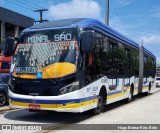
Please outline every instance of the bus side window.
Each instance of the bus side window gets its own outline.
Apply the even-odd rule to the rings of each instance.
[[[109,45],[108,60],[108,67],[109,65],[108,70],[109,78],[116,79],[117,75],[116,62],[117,62],[116,59],[117,61],[116,57],[116,53],[117,47],[115,46],[116,45],[110,42]]]
[[[108,69],[108,37],[104,36],[104,35],[97,32],[95,32],[94,43],[94,57],[93,55],[94,62],[93,60],[94,64],[93,62],[94,66],[94,72],[96,73],[94,73],[97,77],[98,78],[103,77],[101,76],[107,75]]]
[[[144,56],[144,74],[143,75],[144,79],[144,83],[147,83],[147,76],[148,78],[147,74],[148,76],[147,72],[147,68],[148,60],[147,56]]]
[[[123,44],[121,43],[118,44],[117,55],[118,56],[117,63],[117,68],[118,76],[124,76],[125,74],[125,70],[126,72],[125,67],[125,48]]]
[[[109,65],[108,70],[109,85],[109,89],[112,90],[116,90],[117,86],[117,65],[116,67],[117,63],[117,54],[116,56],[117,52],[116,54],[117,49],[117,45],[111,42],[109,42],[109,46],[108,59],[108,67]]]
[[[131,64],[132,60],[131,55],[131,50],[127,48],[125,49],[126,53],[126,76],[129,77],[130,77],[131,73]]]

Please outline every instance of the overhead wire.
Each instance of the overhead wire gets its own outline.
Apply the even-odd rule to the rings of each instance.
[[[16,0],[16,1],[29,7],[32,7],[33,9],[34,10],[38,8],[33,7],[34,6],[27,4],[29,3],[25,3],[19,0]]]
[[[29,1],[30,0],[27,0],[25,1],[35,6],[41,8],[45,8],[43,7],[38,5]]]
[[[122,16],[126,16],[126,12],[125,11],[124,12],[125,8],[123,8],[122,3],[119,1],[118,0],[119,5],[119,9],[121,9],[120,12],[122,15]],[[132,29],[131,26],[128,25],[130,25],[128,21],[126,20],[128,19],[124,19],[125,23],[126,23],[133,34],[135,34],[135,30]],[[132,27],[136,24],[132,23]]]
[[[34,10],[21,4],[17,3],[14,1],[14,2],[10,0],[5,0],[8,2],[13,4],[24,8],[28,10],[32,11]]]
[[[118,6],[117,5],[115,1],[114,2],[112,7],[114,8],[115,12],[117,15],[120,21],[125,32],[128,33],[130,34],[128,35],[132,35],[132,32],[129,27],[127,21],[126,23],[125,17],[126,16],[122,15],[121,11],[120,11]],[[127,32],[126,31],[127,29]]]
[[[10,0],[6,0],[7,2],[13,4],[22,8],[24,8],[33,12],[34,11],[38,10],[39,8],[43,8],[44,10],[44,8],[38,5],[34,4],[34,3],[27,0],[25,1],[16,0],[14,1]]]
[[[135,27],[137,27],[136,23],[132,23],[132,26],[131,31],[133,32],[134,36],[137,35],[137,30],[135,30]],[[126,14],[125,8],[121,8],[123,10],[121,10],[123,14]],[[120,6],[122,7],[122,3],[119,1],[120,2]],[[133,14],[132,17],[133,19]],[[136,41],[138,41],[137,39]],[[131,26],[130,25],[130,27],[131,27]]]
[[[125,18],[126,15],[124,14],[122,10],[121,11],[122,7],[120,1],[119,4],[118,2],[119,6],[117,5],[117,1],[113,0],[115,1],[111,1],[112,3],[112,7],[114,8],[115,12],[119,18],[120,21],[123,27],[125,32],[130,34],[127,35],[131,36],[135,34],[133,31],[132,29],[131,31],[131,29],[128,22]],[[127,30],[128,31],[125,30],[126,28]],[[121,9],[120,8],[121,5]]]

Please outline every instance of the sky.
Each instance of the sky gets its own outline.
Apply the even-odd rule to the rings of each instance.
[[[110,0],[109,5],[110,3],[109,14],[109,26],[131,39],[135,41],[141,45],[143,39],[143,44],[145,48],[146,48],[156,55],[157,59],[157,63],[160,64],[160,0]],[[85,17],[90,18],[95,18],[105,23],[106,4],[106,0],[0,0],[0,6],[14,11],[33,18],[38,21],[39,17],[39,14],[33,11],[42,8],[48,9],[48,12],[45,12],[43,16],[44,19],[53,20],[64,18],[76,18],[80,17],[81,18]]]

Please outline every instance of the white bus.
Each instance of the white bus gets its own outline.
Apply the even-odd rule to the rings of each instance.
[[[11,37],[6,40],[5,55],[9,56],[13,55],[13,59],[11,67],[11,77],[9,81],[9,104],[11,108],[20,108],[32,110],[51,110],[61,112],[83,112],[91,109],[94,114],[99,114],[107,104],[113,103],[122,99],[126,99],[130,102],[133,96],[145,92],[149,94],[152,87],[156,72],[156,57],[142,46],[141,47],[135,42],[122,35],[99,21],[94,19],[82,18],[78,18],[76,19],[71,19],[57,20],[35,25],[23,31],[14,51],[12,50],[14,41]]]

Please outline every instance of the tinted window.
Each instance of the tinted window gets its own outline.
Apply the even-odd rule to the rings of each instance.
[[[94,55],[96,70],[97,74],[104,74],[106,75],[108,71],[107,66],[108,68],[108,63],[107,65],[108,59],[108,38],[101,34],[95,32],[94,43]]]
[[[117,56],[118,54],[117,65],[117,70],[118,68],[117,72],[118,70],[118,75],[124,75],[126,70],[125,67],[126,66],[125,63],[125,46],[124,48],[123,44],[119,43],[118,45]]]
[[[2,62],[1,69],[10,69],[10,63],[8,62]]]
[[[156,78],[156,80],[160,80],[160,78]]]
[[[144,56],[144,77],[146,77],[147,79],[148,75],[147,71],[148,69],[148,57],[146,56]]]

